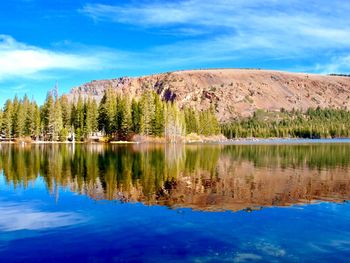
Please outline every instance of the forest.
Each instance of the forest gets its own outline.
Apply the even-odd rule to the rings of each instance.
[[[222,132],[228,139],[253,137],[258,138],[309,138],[313,139],[322,138],[346,138],[350,137],[350,110],[342,109],[319,108],[310,108],[305,112],[298,110],[287,111],[282,109],[278,112],[270,112],[259,110],[254,113],[252,117],[244,118],[228,123],[222,125]]]
[[[21,100],[17,96],[12,100],[8,98],[0,112],[0,132],[2,140],[31,141],[65,141],[69,140],[80,141],[87,141],[93,138],[101,138],[105,141],[118,140],[132,140],[134,135],[141,135],[151,137],[160,137],[165,138],[169,141],[177,141],[189,134],[208,136],[220,134],[220,126],[213,109],[199,112],[189,108],[181,109],[174,103],[162,101],[158,94],[153,91],[146,91],[137,99],[117,94],[111,89],[107,89],[100,103],[90,98],[86,99],[80,97],[75,101],[71,101],[64,95],[59,97],[55,90],[48,92],[45,102],[41,107],[34,100],[30,100],[25,95]]]
[[[135,134],[149,138],[163,138],[170,142],[183,141],[185,137],[198,139],[201,135],[207,137],[222,134],[228,139],[249,138],[337,138],[350,137],[350,111],[344,109],[310,108],[305,112],[298,110],[287,111],[283,109],[275,112],[260,110],[256,111],[250,118],[239,118],[227,123],[220,123],[216,117],[214,107],[204,111],[199,111],[192,108],[179,108],[176,103],[163,101],[157,93],[150,90],[145,92],[138,98],[132,98],[115,93],[113,89],[106,89],[104,96],[99,103],[90,98],[85,99],[78,97],[75,101],[71,101],[66,95],[58,96],[55,90],[48,92],[45,102],[40,106],[34,101],[25,96],[20,99],[16,96],[13,100],[8,99],[0,111],[0,137],[2,141],[86,141],[97,140],[106,142],[115,140],[126,141],[134,140]]]

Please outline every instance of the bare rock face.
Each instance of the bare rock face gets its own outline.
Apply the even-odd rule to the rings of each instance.
[[[345,108],[350,109],[350,77],[344,76],[332,76],[262,70],[244,69],[212,69],[208,70],[198,70],[180,71],[134,78],[125,77],[108,80],[96,80],[72,89],[68,97],[75,101],[79,95],[85,98],[92,97],[99,101],[102,97],[106,88],[111,87],[118,93],[127,94],[132,97],[139,97],[144,90],[151,89],[157,92],[164,100],[177,102],[180,107],[190,106],[202,111],[212,106],[215,110],[220,121],[225,122],[238,117],[245,117],[250,116],[258,109],[273,111],[278,111],[282,108],[287,110],[298,109],[306,110],[311,107]]]

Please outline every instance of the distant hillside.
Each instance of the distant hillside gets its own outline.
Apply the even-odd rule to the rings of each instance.
[[[111,87],[118,92],[138,97],[146,89],[153,89],[166,100],[175,100],[180,107],[190,106],[199,110],[206,109],[211,105],[215,108],[218,118],[224,122],[240,116],[244,117],[252,115],[258,108],[273,111],[277,111],[283,108],[287,110],[296,109],[306,109],[311,107],[350,108],[350,78],[346,76],[338,76],[292,73],[254,69],[212,69],[208,70],[198,70],[180,71],[133,78],[125,77],[114,79],[93,81],[72,89],[68,97],[74,101],[79,95],[85,98],[91,96],[99,101],[102,97],[106,88]]]

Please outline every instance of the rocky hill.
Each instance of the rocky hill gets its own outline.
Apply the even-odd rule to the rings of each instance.
[[[296,109],[305,110],[310,107],[329,107],[336,108],[345,107],[350,109],[350,76],[334,76],[262,70],[246,69],[211,69],[209,70],[198,70],[180,71],[147,76],[133,78],[125,77],[108,80],[96,80],[72,89],[69,95],[70,99],[74,100],[79,96],[86,98],[90,96],[99,101],[102,97],[105,89],[111,87],[120,93],[138,97],[145,89],[153,89],[165,100],[176,101],[180,107],[189,106],[194,107],[199,110],[206,109],[213,105],[220,120],[224,122],[240,116],[244,117],[252,115],[258,109],[273,111],[278,111],[282,108],[287,110]]]

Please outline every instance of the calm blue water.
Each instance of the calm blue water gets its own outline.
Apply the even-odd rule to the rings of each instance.
[[[155,204],[147,205],[134,201],[126,202],[115,200],[96,200],[83,193],[73,190],[63,183],[49,191],[47,180],[42,176],[37,176],[26,185],[14,183],[16,179],[9,180],[2,171],[0,175],[0,262],[256,262],[349,262],[350,254],[350,202],[317,202],[312,204],[281,207],[268,207],[248,212],[244,210],[235,212],[227,211],[202,211],[189,208],[172,208]]]
[[[253,261],[328,262],[333,260],[337,262],[347,262],[350,255],[350,203],[337,204],[333,203],[321,203],[280,208],[268,208],[252,212],[202,212],[189,209],[169,209],[165,207],[115,202],[97,201],[60,189],[59,203],[55,202],[55,197],[49,195],[41,181],[35,181],[35,187],[25,190],[5,186],[1,177],[0,222],[0,254],[1,262],[34,262],[38,261],[77,262],[130,261],[158,262],[193,261],[213,262],[217,261],[240,262]]]

